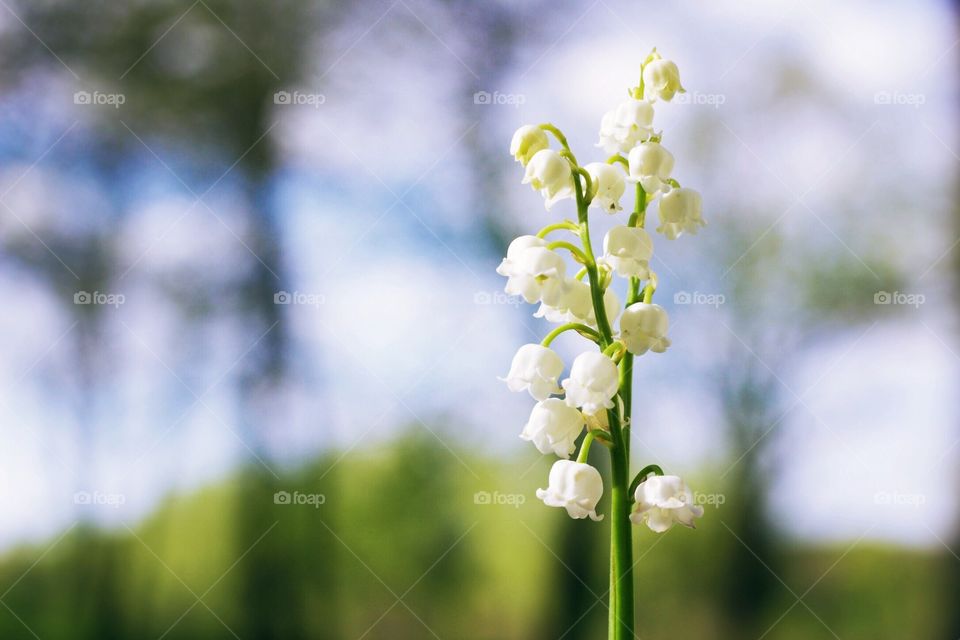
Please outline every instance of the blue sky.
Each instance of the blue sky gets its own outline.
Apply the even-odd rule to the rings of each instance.
[[[250,262],[247,206],[229,175],[199,206],[168,169],[182,171],[175,151],[158,147],[132,161],[125,188],[92,178],[84,167],[83,142],[96,134],[96,113],[71,103],[75,80],[56,68],[5,97],[7,160],[0,175],[0,191],[17,218],[0,216],[0,235],[7,244],[76,237],[110,225],[119,205],[131,212],[115,227],[125,271],[113,284],[127,302],[106,314],[103,384],[78,408],[72,358],[74,322],[69,302],[33,274],[6,261],[0,273],[0,289],[19,312],[3,314],[1,420],[8,445],[0,448],[0,544],[52,534],[90,511],[76,508],[72,496],[78,489],[125,495],[124,507],[91,510],[105,522],[136,521],[170,490],[187,490],[225,475],[256,449],[266,467],[279,467],[328,446],[360,450],[383,441],[411,422],[425,423],[443,440],[523,462],[533,455],[517,437],[531,404],[497,383],[517,346],[541,336],[546,326],[517,304],[477,304],[477,295],[500,291],[499,252],[482,233],[488,215],[520,235],[571,212],[560,207],[548,215],[505,151],[515,126],[549,120],[564,128],[582,162],[601,157],[593,147],[601,114],[621,99],[652,44],[679,63],[686,88],[705,103],[664,105],[656,115],[683,182],[703,191],[708,227],[696,238],[658,239],[656,264],[667,299],[678,290],[732,294],[732,284],[770,240],[781,243],[780,269],[756,277],[758,290],[773,292],[755,314],[770,326],[807,326],[806,315],[786,292],[813,259],[840,257],[871,281],[871,255],[880,255],[903,275],[904,291],[925,295],[921,307],[878,307],[863,319],[831,325],[782,362],[732,310],[671,305],[673,347],[665,356],[644,356],[638,386],[653,408],[644,417],[641,446],[683,473],[723,474],[739,456],[722,436],[723,414],[708,374],[731,349],[743,349],[777,378],[785,406],[770,434],[777,465],[769,500],[784,529],[798,536],[831,539],[873,537],[932,547],[948,535],[956,512],[957,429],[955,320],[946,280],[953,240],[948,211],[957,167],[954,19],[944,4],[690,3],[652,9],[601,0],[545,25],[532,25],[508,73],[494,86],[481,86],[461,53],[472,44],[453,40],[438,26],[433,38],[397,52],[388,34],[411,21],[407,7],[391,8],[370,31],[350,23],[333,37],[344,57],[320,62],[313,77],[326,98],[321,108],[278,106],[268,143],[280,150],[283,165],[272,184],[291,290],[322,302],[289,306],[296,377],[272,396],[261,450],[247,442],[233,384],[248,350],[263,336],[224,306],[186,336],[189,318],[172,300],[165,278],[191,278],[197,292],[228,286]],[[481,211],[466,141],[478,131],[502,148],[506,168],[496,209]],[[523,97],[523,105],[473,105],[469,88]],[[742,250],[723,227],[735,223],[749,232]],[[82,438],[81,410],[95,423],[94,438]],[[568,361],[578,349],[573,337],[558,343]],[[38,126],[23,121],[26,112],[42,114]],[[924,498],[885,502],[878,494]],[[596,239],[613,220],[599,220]],[[877,291],[889,285],[875,273]],[[895,104],[877,103],[884,91]]]

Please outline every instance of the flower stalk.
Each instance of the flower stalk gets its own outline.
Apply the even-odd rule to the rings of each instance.
[[[554,124],[526,125],[516,130],[509,151],[525,168],[524,182],[542,194],[547,209],[568,198],[575,201],[577,219],[547,224],[534,236],[521,236],[512,242],[497,272],[507,277],[506,292],[541,305],[535,316],[559,323],[539,344],[523,345],[515,356],[505,382],[512,391],[528,391],[537,403],[520,437],[534,444],[541,453],[559,456],[550,471],[547,487],[536,494],[548,506],[564,508],[571,518],[599,521],[605,517],[596,511],[606,484],[610,493],[610,573],[609,639],[635,640],[633,524],[644,524],[659,534],[677,523],[690,527],[703,512],[680,477],[666,475],[658,464],[649,464],[630,478],[634,359],[649,352],[662,354],[670,346],[667,311],[652,302],[658,279],[649,267],[654,244],[645,228],[648,205],[656,201],[661,224],[656,230],[671,240],[702,228],[700,194],[681,187],[673,176],[674,158],[661,144],[663,135],[652,128],[655,101],[667,102],[683,91],[676,66],[654,50],[641,66],[641,84],[629,90],[630,98],[602,117],[599,144],[608,155],[606,161],[580,166],[563,133]],[[612,215],[622,211],[620,200],[628,184],[634,185],[634,206],[625,225],[614,226],[605,236],[599,259],[591,243],[590,210]],[[550,348],[556,337],[572,330],[595,346],[575,357],[566,379],[559,381],[564,368],[562,358]],[[593,443],[598,441],[610,452],[610,474],[606,480],[588,460]],[[614,291],[615,275],[628,279],[623,307]],[[553,231],[571,231],[579,242],[545,240]],[[571,278],[560,250],[581,267]],[[550,149],[548,132],[560,143],[560,150]]]

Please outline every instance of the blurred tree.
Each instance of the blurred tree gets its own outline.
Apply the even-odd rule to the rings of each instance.
[[[264,439],[275,417],[262,410],[285,381],[287,340],[282,307],[273,304],[273,293],[284,288],[281,226],[271,203],[270,182],[278,167],[269,137],[273,93],[302,79],[310,47],[331,25],[340,8],[323,2],[307,3],[292,0],[264,3],[217,0],[116,3],[103,0],[84,3],[16,3],[15,10],[22,22],[3,47],[6,75],[25,75],[62,64],[87,90],[114,87],[128,97],[122,115],[102,118],[92,157],[107,184],[124,175],[125,158],[143,154],[143,146],[177,153],[177,161],[160,158],[191,195],[207,192],[200,176],[215,178],[230,166],[230,184],[237,185],[249,209],[247,243],[249,266],[237,270],[248,275],[228,291],[199,288],[200,295],[212,295],[243,316],[252,346],[235,381],[243,422],[240,436],[257,457],[268,458]],[[248,579],[243,597],[251,638],[303,637],[297,619],[268,615],[295,599],[287,574],[299,565],[298,559],[281,552],[271,558],[257,553],[244,565]],[[54,253],[67,257],[89,290],[106,290],[119,269],[109,261],[114,252],[108,230],[85,241],[71,236],[51,248]],[[240,545],[253,542],[271,526],[267,510],[237,508],[237,540]],[[84,321],[78,336],[81,371],[96,367],[96,328]],[[76,290],[76,284],[46,255],[40,269],[51,277],[57,289]],[[267,473],[247,475],[250,492],[262,500],[275,486]],[[112,563],[102,563],[97,571],[111,572]],[[106,608],[97,618],[114,619]],[[81,315],[91,316],[90,307],[79,307]],[[335,620],[337,610],[329,608],[329,621]],[[83,442],[92,442],[93,433],[86,433]]]
[[[943,554],[944,569],[944,598],[945,610],[950,612],[945,622],[945,632],[941,637],[945,640],[954,640],[960,637],[960,608],[956,607],[954,598],[960,597],[960,561],[957,557],[960,549],[960,519],[954,525],[954,533],[948,544],[950,551]],[[960,307],[960,253],[953,251],[951,263],[953,270],[952,284],[954,302]],[[951,214],[951,221],[954,234],[960,235],[960,206],[954,205]],[[949,3],[953,11],[955,24],[960,28],[960,1],[953,0]],[[960,193],[960,180],[955,180],[953,188],[954,202]],[[959,56],[954,60],[960,60]]]
[[[733,459],[724,475],[728,477],[723,522],[737,539],[730,543],[725,581],[720,590],[728,617],[725,627],[726,638],[749,640],[763,634],[775,620],[770,618],[771,606],[789,595],[781,582],[788,580],[787,552],[768,514],[769,487],[775,479],[775,466],[786,463],[773,454],[778,435],[794,410],[803,404],[805,390],[795,391],[784,380],[791,367],[818,338],[864,325],[870,317],[872,297],[862,293],[876,290],[876,278],[883,277],[886,283],[897,280],[888,263],[878,256],[866,255],[873,271],[865,269],[855,255],[824,254],[821,249],[790,240],[790,255],[782,250],[788,241],[776,230],[769,230],[762,242],[753,243],[756,232],[743,222],[732,221],[724,227],[726,255],[720,264],[736,264],[727,277],[730,288],[723,321],[727,324],[723,355],[713,375],[726,416]],[[745,255],[737,253],[745,246],[752,247]],[[769,305],[770,299],[779,299],[781,304]]]

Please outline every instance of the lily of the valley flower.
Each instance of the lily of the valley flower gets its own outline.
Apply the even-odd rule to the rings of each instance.
[[[507,255],[497,269],[497,273],[508,278],[504,291],[510,295],[520,295],[530,304],[541,300],[554,301],[563,284],[566,266],[561,256],[555,252],[546,248],[547,242],[535,236],[525,235],[514,239],[508,247]]]
[[[536,152],[530,159],[526,167],[526,172],[522,183],[531,185],[535,190],[540,191],[545,199],[545,205],[548,210],[558,201],[565,198],[570,198],[574,196],[574,187],[572,170],[570,164],[559,152],[549,149],[543,149]]]
[[[663,59],[659,53],[654,52],[648,62],[644,65],[642,74],[644,85],[644,98],[651,101],[658,99],[670,102],[676,93],[684,93],[685,91],[681,85],[678,67],[673,61]]]
[[[627,153],[636,145],[650,138],[653,134],[652,124],[654,113],[653,108],[649,101],[631,98],[621,103],[614,109],[606,113],[602,118],[598,146],[603,148],[607,153]]]
[[[510,153],[514,156],[515,160],[526,166],[534,155],[539,151],[549,147],[549,141],[545,132],[538,127],[531,125],[524,125],[517,129],[511,141],[510,149]]]
[[[670,529],[675,522],[691,528],[695,528],[694,518],[703,516],[703,508],[695,504],[693,493],[678,476],[653,476],[638,485],[635,494],[636,507],[629,518],[636,524],[645,523],[653,532],[662,533]]]
[[[596,513],[596,507],[603,494],[603,482],[599,471],[590,465],[567,460],[558,460],[551,468],[547,489],[538,489],[536,495],[548,506],[565,508],[569,516],[576,519],[590,518],[595,521],[602,520],[603,516]]]
[[[674,156],[658,142],[649,141],[640,144],[631,150],[628,157],[629,169],[629,175],[626,180],[634,183],[639,182],[650,199],[654,197],[664,188],[667,179],[669,179],[674,166]]]
[[[669,326],[669,321],[666,311],[658,305],[638,302],[629,306],[623,313],[620,319],[621,338],[630,352],[636,355],[642,355],[649,350],[658,353],[662,353],[670,346],[671,342],[666,336]]]
[[[583,430],[585,421],[583,416],[577,409],[567,406],[564,401],[558,398],[547,398],[535,406],[520,436],[523,440],[531,441],[541,453],[546,454],[552,453],[562,458],[569,458],[576,448],[575,441]]]
[[[596,328],[597,322],[592,300],[590,286],[587,282],[580,281],[571,278],[564,281],[559,291],[553,294],[551,299],[545,298],[534,317],[543,317],[550,322],[561,323],[578,322]],[[613,323],[620,311],[620,301],[612,289],[608,288],[604,292],[603,299],[604,309],[609,323]]]
[[[653,251],[653,241],[644,229],[622,225],[612,228],[606,235],[603,242],[604,252],[601,261],[610,267],[614,272],[623,277],[635,276],[646,280],[649,276],[649,264]]]
[[[699,228],[706,225],[702,218],[702,202],[700,194],[695,190],[683,188],[669,190],[661,199],[659,205],[660,226],[656,229],[672,241],[684,233],[696,234]]]
[[[496,270],[498,274],[508,277],[519,271],[521,261],[519,256],[527,249],[533,247],[546,247],[548,243],[545,239],[532,235],[523,235],[514,239],[508,247],[506,256]]]
[[[556,383],[563,371],[564,365],[560,356],[550,349],[538,344],[526,344],[519,349],[513,358],[509,372],[506,378],[499,379],[507,383],[509,389],[514,392],[520,392],[527,390],[534,399],[541,401],[546,399],[553,394],[558,394],[562,392]]]
[[[623,195],[626,186],[624,177],[618,168],[606,163],[597,162],[586,164],[584,168],[596,184],[596,194],[590,205],[596,206],[605,211],[612,214],[621,210],[620,199]]]
[[[581,407],[584,413],[590,415],[614,407],[613,397],[617,394],[619,382],[617,366],[610,357],[598,352],[593,351],[580,354],[574,361],[568,378],[562,381],[562,386],[566,393],[565,400],[570,407]]]

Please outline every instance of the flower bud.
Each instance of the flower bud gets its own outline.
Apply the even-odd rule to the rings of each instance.
[[[652,257],[653,249],[652,239],[644,229],[620,225],[612,228],[606,235],[603,242],[604,252],[601,261],[623,277],[635,276],[646,280],[649,276],[649,261]]]
[[[561,256],[555,252],[546,248],[547,242],[535,236],[524,235],[513,240],[508,248],[506,257],[497,268],[497,274],[509,277],[504,291],[510,295],[520,295],[529,303],[535,303],[541,299],[552,300],[558,295],[564,281],[566,266]]]
[[[620,328],[621,338],[630,352],[636,355],[641,355],[650,350],[660,354],[670,346],[671,342],[666,336],[669,325],[669,321],[666,311],[658,305],[638,302],[629,306],[623,313],[620,319]]]
[[[624,176],[616,167],[606,163],[588,163],[584,168],[590,176],[596,187],[596,194],[591,202],[591,206],[595,205],[608,213],[612,214],[621,210],[620,200],[626,188]]]
[[[662,533],[670,529],[675,522],[691,528],[695,528],[694,518],[703,516],[703,507],[694,504],[694,495],[679,476],[651,476],[638,485],[635,494],[636,507],[629,518],[636,524],[646,524],[653,532]]]
[[[685,91],[681,85],[678,67],[673,61],[662,59],[659,53],[654,53],[651,60],[644,65],[642,74],[644,85],[644,98],[650,101],[658,99],[670,102],[676,93],[684,93]]]
[[[539,151],[549,147],[549,141],[545,132],[538,127],[531,125],[524,125],[517,129],[513,136],[510,147],[510,153],[514,156],[515,160],[526,166],[534,155]]]
[[[612,398],[617,394],[619,383],[617,365],[607,356],[594,350],[580,354],[574,361],[569,377],[562,382],[562,386],[566,393],[565,402],[572,407],[581,407],[584,413],[589,415],[615,407]]]
[[[532,441],[539,451],[544,454],[552,453],[562,458],[569,458],[576,448],[575,441],[583,430],[584,424],[584,417],[579,411],[566,405],[563,400],[556,398],[548,398],[535,405],[529,419],[520,436],[523,440]]]
[[[549,474],[548,489],[537,489],[536,495],[548,506],[565,508],[569,516],[576,519],[590,518],[595,521],[601,521],[604,516],[596,514],[596,507],[603,494],[603,482],[599,471],[590,465],[566,460],[560,460],[554,463]]]
[[[557,380],[563,371],[564,365],[561,357],[548,348],[538,344],[526,344],[519,349],[513,358],[509,372],[506,378],[498,378],[507,383],[509,389],[514,392],[528,391],[533,398],[539,401],[545,400],[552,394],[561,393],[561,389],[557,386]]]
[[[601,411],[592,415],[584,415],[587,430],[590,431],[595,430],[610,431],[609,422],[609,417],[607,411]]]
[[[644,142],[631,150],[628,157],[629,169],[629,175],[626,180],[633,183],[639,182],[647,194],[651,199],[664,189],[666,181],[670,176],[674,166],[674,156],[658,142]]]
[[[656,230],[672,241],[684,233],[696,234],[699,228],[706,225],[702,218],[702,202],[700,194],[694,190],[685,188],[671,189],[660,199],[659,210],[660,225]]]
[[[548,210],[559,200],[575,196],[572,170],[569,162],[559,152],[549,149],[542,149],[534,154],[526,166],[526,172],[522,184],[529,184],[536,190],[540,191],[545,199],[545,205]]]

